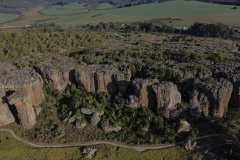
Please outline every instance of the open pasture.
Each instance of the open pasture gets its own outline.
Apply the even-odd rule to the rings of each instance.
[[[147,4],[130,7],[113,9],[93,12],[79,15],[68,16],[63,18],[46,21],[48,23],[98,23],[102,21],[105,22],[116,22],[116,21],[120,22],[133,21],[146,20],[154,18],[177,18],[182,19],[185,23],[182,24],[190,25],[196,21],[205,22],[221,22],[229,25],[240,26],[240,9],[231,9],[236,6],[206,3],[194,1],[169,1],[171,2],[157,3]]]
[[[19,15],[7,14],[1,14],[0,12],[0,24],[3,23],[14,20],[20,17]]]
[[[50,8],[42,10],[41,13],[45,15],[49,15],[53,16],[60,15],[69,15],[81,13],[85,13],[88,12],[88,9],[85,8],[85,4],[81,4],[77,2],[73,3],[72,3],[65,5],[61,6],[59,5],[50,7]]]
[[[24,160],[28,159],[43,160],[50,159],[48,160],[53,160],[57,159],[60,160],[83,159],[83,155],[82,155],[80,147],[60,148],[45,148],[39,149],[30,147],[15,139],[10,135],[8,133],[0,132],[0,159],[13,159]],[[157,160],[170,159],[174,160],[183,159],[197,159],[199,154],[189,152],[180,146],[167,149],[157,150],[153,150],[142,152],[138,152],[134,150],[108,145],[97,145],[95,146],[90,146],[91,148],[95,148],[98,150],[95,157],[92,159],[96,160],[100,160],[104,159],[115,160],[146,159]]]

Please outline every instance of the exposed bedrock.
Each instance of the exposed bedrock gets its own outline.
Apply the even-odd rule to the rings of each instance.
[[[134,96],[129,97],[132,98],[130,101],[130,104],[132,100],[135,99],[135,104],[132,102],[132,106],[133,105],[137,107],[129,106],[130,107],[136,108],[143,107],[148,107],[152,109],[155,109],[156,105],[156,96],[152,88],[152,85],[158,81],[157,79],[147,80],[140,79],[136,79],[132,81],[132,83],[134,90]]]
[[[84,91],[91,92],[103,92],[114,93],[118,91],[122,94],[124,94],[129,83],[130,82],[131,74],[128,69],[123,71],[124,72],[119,71],[115,68],[109,65],[100,65],[102,66],[96,65],[90,65],[86,66],[80,66],[76,69],[75,74],[75,79],[79,89],[86,90]]]
[[[0,90],[0,105],[4,103],[5,92],[2,90]]]
[[[101,125],[103,130],[107,132],[119,132],[121,129],[122,128],[118,125],[112,125],[108,123],[110,122],[102,122]]]
[[[81,108],[81,112],[86,115],[89,115],[87,116],[91,119],[89,119],[89,123],[92,125],[97,126],[101,120],[100,116],[104,115],[104,112],[102,111],[98,111],[95,109]]]
[[[39,64],[38,66],[37,64],[36,70],[40,73],[47,84],[48,84],[56,90],[60,90],[59,91],[63,90],[74,81],[74,75],[75,69],[77,66],[75,59],[64,56],[62,56],[58,55],[58,56],[49,57],[47,61]]]
[[[169,117],[171,110],[175,110],[177,108],[177,104],[180,103],[181,103],[181,95],[177,88],[177,86],[171,82],[162,82],[160,83],[156,83],[152,85],[152,88],[155,94],[156,94],[157,106],[157,113],[162,116],[167,117]]]
[[[0,104],[0,127],[7,125],[11,123],[15,122],[15,119],[10,110],[7,104]]]
[[[198,117],[205,116],[222,117],[224,114],[227,107],[233,90],[233,86],[231,82],[223,78],[217,79],[211,78],[207,78],[209,79],[202,79],[200,80],[198,79],[194,81],[194,88],[191,94],[190,95],[190,101],[191,111],[192,115]]]
[[[233,83],[233,90],[232,95],[229,102],[229,105],[236,107],[240,107],[240,70],[237,70],[231,73],[224,73],[224,77]]]
[[[10,92],[19,90],[24,89],[28,91],[30,93],[31,97],[31,101],[33,105],[37,106],[41,103],[44,98],[44,95],[42,90],[43,84],[41,76],[33,69],[28,67],[26,67],[21,70],[19,70],[11,71],[5,74],[4,76],[0,78],[0,90],[8,95],[9,93]]]
[[[16,118],[19,122],[19,124],[25,127],[26,128],[31,128],[36,122],[36,117],[32,104],[31,97],[30,93],[26,90],[20,90],[15,92],[6,99],[8,99],[8,103],[12,106],[9,107],[15,107],[11,110],[14,110],[15,109],[17,113]]]

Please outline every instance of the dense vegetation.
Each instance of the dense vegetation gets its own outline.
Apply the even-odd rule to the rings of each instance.
[[[156,144],[169,142],[171,143],[175,142],[176,131],[178,126],[178,120],[165,119],[156,115],[153,111],[148,108],[140,108],[136,110],[131,108],[125,107],[126,101],[118,95],[110,95],[106,93],[96,93],[98,94],[87,93],[76,88],[76,87],[73,83],[67,90],[62,93],[56,91],[45,84],[45,93],[46,101],[42,104],[43,110],[38,117],[37,124],[24,135],[33,140],[55,143],[60,142],[75,142],[78,140],[84,141],[95,140],[117,140],[125,143],[140,144]],[[106,112],[102,117],[102,122],[108,122],[114,126],[118,125],[122,127],[122,131],[115,133],[106,133],[95,127],[89,126],[82,130],[74,129],[73,126],[62,122],[71,111],[76,117],[79,122],[87,122],[87,117],[81,113],[81,108],[88,108]],[[187,108],[183,105],[187,105],[182,103],[180,108],[184,113]],[[71,135],[70,133],[66,135],[67,129],[71,129]],[[89,135],[90,129],[96,131]]]
[[[188,29],[190,31],[180,31],[170,26],[157,24],[153,22],[139,22],[130,24],[124,26],[120,23],[103,23],[93,26],[85,26],[85,25],[69,29],[64,29],[58,26],[53,27],[47,26],[36,28],[35,27],[26,29],[22,32],[16,32],[0,31],[0,60],[3,61],[19,58],[26,56],[38,56],[43,53],[57,53],[65,54],[70,53],[70,56],[77,58],[79,62],[94,63],[103,63],[107,59],[113,63],[120,61],[128,62],[132,58],[143,58],[163,61],[171,59],[176,61],[183,62],[185,61],[192,62],[200,60],[207,59],[214,61],[221,61],[221,57],[214,57],[220,53],[212,54],[195,53],[185,48],[179,48],[180,50],[171,51],[167,49],[165,50],[158,45],[153,43],[147,45],[153,45],[144,52],[143,47],[146,42],[143,38],[139,37],[134,44],[135,48],[126,48],[113,53],[113,52],[105,47],[112,47],[104,45],[107,41],[111,40],[118,43],[126,43],[123,41],[132,41],[132,33],[155,33],[155,34],[164,32],[171,33],[177,33],[182,32],[183,35],[176,35],[171,38],[165,40],[165,41],[176,42],[194,43],[194,39],[183,34],[191,33],[189,34],[206,37],[211,37],[234,38],[235,33],[234,30],[222,24],[210,24],[208,25],[200,23],[196,23]],[[113,31],[118,31],[120,35],[116,35]],[[105,51],[96,51],[99,47]],[[109,34],[105,34],[105,32],[109,32]],[[94,31],[89,32],[89,29]],[[164,51],[157,50],[157,48]]]
[[[207,37],[221,37],[227,39],[232,37],[234,32],[227,26],[220,24],[213,24],[209,25],[196,23],[190,28],[190,32],[184,31],[180,31],[168,26],[154,22],[139,22],[134,24],[123,25],[119,23],[101,23],[95,26],[89,26],[87,25],[65,29],[58,26],[45,26],[45,25],[24,29],[20,32],[0,31],[0,61],[15,61],[14,64],[19,70],[25,66],[35,67],[39,62],[45,61],[47,55],[56,53],[66,55],[75,58],[79,64],[85,63],[90,64],[110,64],[118,68],[122,65],[130,67],[134,78],[142,78],[142,73],[146,70],[149,74],[145,74],[143,78],[156,78],[160,80],[170,80],[177,84],[184,82],[166,69],[159,69],[155,66],[159,63],[168,61],[177,62],[173,64],[197,62],[207,60],[215,62],[231,60],[232,61],[240,61],[229,56],[231,51],[227,50],[225,46],[216,48],[212,47],[219,42]],[[42,111],[37,118],[37,122],[32,129],[25,131],[20,128],[14,129],[24,137],[34,141],[49,143],[67,143],[79,141],[104,140],[118,141],[133,144],[146,144],[173,143],[178,140],[185,139],[189,136],[194,139],[198,133],[197,129],[200,122],[208,123],[213,121],[214,126],[219,126],[217,119],[202,119],[196,120],[191,117],[189,113],[189,106],[184,100],[190,97],[183,97],[183,101],[178,107],[179,117],[177,118],[170,117],[169,119],[157,116],[156,111],[146,108],[132,109],[125,106],[126,99],[117,94],[111,95],[104,93],[93,94],[78,90],[74,83],[64,91],[60,92],[56,91],[46,85],[44,86],[45,102],[41,103]],[[116,133],[109,133],[105,132],[99,127],[88,125],[82,130],[65,120],[66,116],[71,112],[75,115],[78,121],[87,123],[88,117],[81,113],[81,108],[89,108],[106,112],[102,117],[103,122],[108,122],[114,126],[120,125],[123,129]],[[187,119],[192,125],[192,132],[182,135],[177,134],[177,130],[179,123],[179,119]],[[221,131],[234,135],[237,145],[239,142],[239,132],[228,130],[227,127]],[[202,69],[196,66],[192,70],[194,77]],[[205,38],[195,37],[193,35],[203,36]],[[226,40],[222,40],[222,44],[229,42]],[[196,53],[196,51],[194,47],[200,47]],[[220,126],[214,133],[221,129]],[[129,93],[133,92],[130,87]],[[0,76],[4,74],[0,72]]]
[[[235,31],[228,26],[220,23],[214,24],[207,24],[199,23],[195,23],[189,28],[188,33],[189,33],[196,36],[207,37],[217,37],[228,38],[233,37]]]

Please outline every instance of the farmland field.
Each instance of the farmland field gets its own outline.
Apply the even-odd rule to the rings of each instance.
[[[117,22],[115,21],[121,22],[132,21],[145,20],[155,18],[179,18],[183,20],[187,25],[189,25],[196,21],[205,22],[221,22],[229,25],[240,26],[240,9],[231,9],[235,6],[227,5],[222,5],[207,3],[192,1],[169,1],[171,2],[159,3],[155,3],[136,6],[124,8],[120,8],[107,10],[103,11],[98,11],[85,14],[70,16],[52,20],[45,22],[48,23],[98,23],[102,21],[105,22]],[[97,14],[99,16],[93,16]]]
[[[115,6],[113,6],[108,3],[103,3],[99,4],[96,8],[97,10],[101,10],[110,9],[114,7]]]
[[[88,8],[87,10],[84,6],[84,4],[80,4],[76,2],[77,3],[72,3],[62,6],[53,6],[47,9],[42,10],[41,13],[45,15],[68,15],[80,13],[84,13],[88,12]]]
[[[3,23],[14,20],[20,17],[19,15],[7,14],[0,14],[0,24]]]

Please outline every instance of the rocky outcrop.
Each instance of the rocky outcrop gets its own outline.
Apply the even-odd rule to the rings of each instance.
[[[0,71],[3,75],[9,72],[13,71],[17,69],[14,65],[10,63],[4,62],[2,63],[1,61],[0,67]]]
[[[58,56],[49,57],[47,61],[39,64],[36,68],[39,73],[40,73],[47,84],[48,84],[56,90],[60,90],[59,91],[63,90],[74,81],[74,75],[75,69],[77,66],[76,61],[75,59],[64,56],[56,55]]]
[[[7,125],[11,123],[15,122],[15,119],[10,110],[7,104],[0,104],[0,127]]]
[[[129,101],[126,105],[126,107],[135,108],[133,109],[138,108],[138,98],[134,95],[130,95],[129,97]]]
[[[152,84],[153,84],[159,81],[155,79],[151,80],[135,79],[132,84],[134,88],[134,95],[137,97],[134,97],[134,100],[139,100],[136,102],[137,106],[138,107],[148,107],[154,109],[156,106],[156,97],[152,88]]]
[[[87,159],[92,159],[94,154],[97,150],[97,149],[88,148],[84,148],[82,152],[84,154],[84,158]]]
[[[82,129],[86,127],[87,125],[88,124],[77,121],[75,125],[78,129]]]
[[[190,140],[189,139],[185,145],[185,149],[189,150],[190,151],[194,150],[198,148],[197,143],[196,141],[193,142]]]
[[[156,94],[157,104],[157,113],[162,116],[166,117],[170,117],[169,116],[171,110],[175,110],[177,106],[175,106],[179,103],[181,103],[181,95],[177,88],[177,86],[171,82],[163,82],[159,83],[156,83],[152,85],[152,88],[155,94]]]
[[[28,67],[27,67],[20,70],[12,71],[7,73],[7,74],[0,78],[0,90],[1,90],[6,93],[8,97],[9,92],[15,91],[23,89],[27,90],[30,93],[31,97],[31,103],[36,106],[37,106],[41,103],[44,98],[44,95],[42,90],[43,84],[41,76],[33,69]]]
[[[183,132],[189,132],[191,128],[191,125],[185,120],[181,120],[179,125],[178,132],[178,133]]]
[[[230,105],[236,107],[240,107],[240,71],[238,70],[235,71],[231,73],[224,73],[224,77],[233,83],[233,90],[231,98],[229,102]]]
[[[80,66],[76,69],[75,76],[76,81],[79,88],[88,92],[101,92],[114,93],[118,91],[122,94],[124,94],[128,85],[130,81],[131,75],[128,69],[123,72],[121,72],[109,65],[104,65],[100,66],[96,65],[89,65],[87,66]]]
[[[32,104],[30,92],[29,94],[28,91],[24,90],[20,90],[13,93],[13,94],[8,97],[8,103],[13,106],[10,107],[14,107],[14,108],[17,112],[17,116],[19,123],[20,124],[26,128],[30,128],[34,125],[36,121],[36,117]]]
[[[89,116],[89,123],[92,125],[97,126],[101,120],[100,117],[101,116],[105,113],[102,111],[98,111],[95,109],[81,108],[81,112],[84,114]]]
[[[0,90],[0,105],[4,103],[3,101],[4,101],[5,92],[2,90]]]
[[[102,122],[101,125],[102,125],[102,129],[107,132],[117,132],[121,130],[121,127],[118,125],[114,126],[109,124],[109,122]]]
[[[219,79],[208,78],[208,79],[199,80],[199,79],[195,80],[194,83],[194,87],[193,91],[190,96],[190,101],[191,111],[192,115],[198,117],[205,116],[222,117],[224,114],[232,93],[233,87],[232,83],[229,81],[223,78]]]

